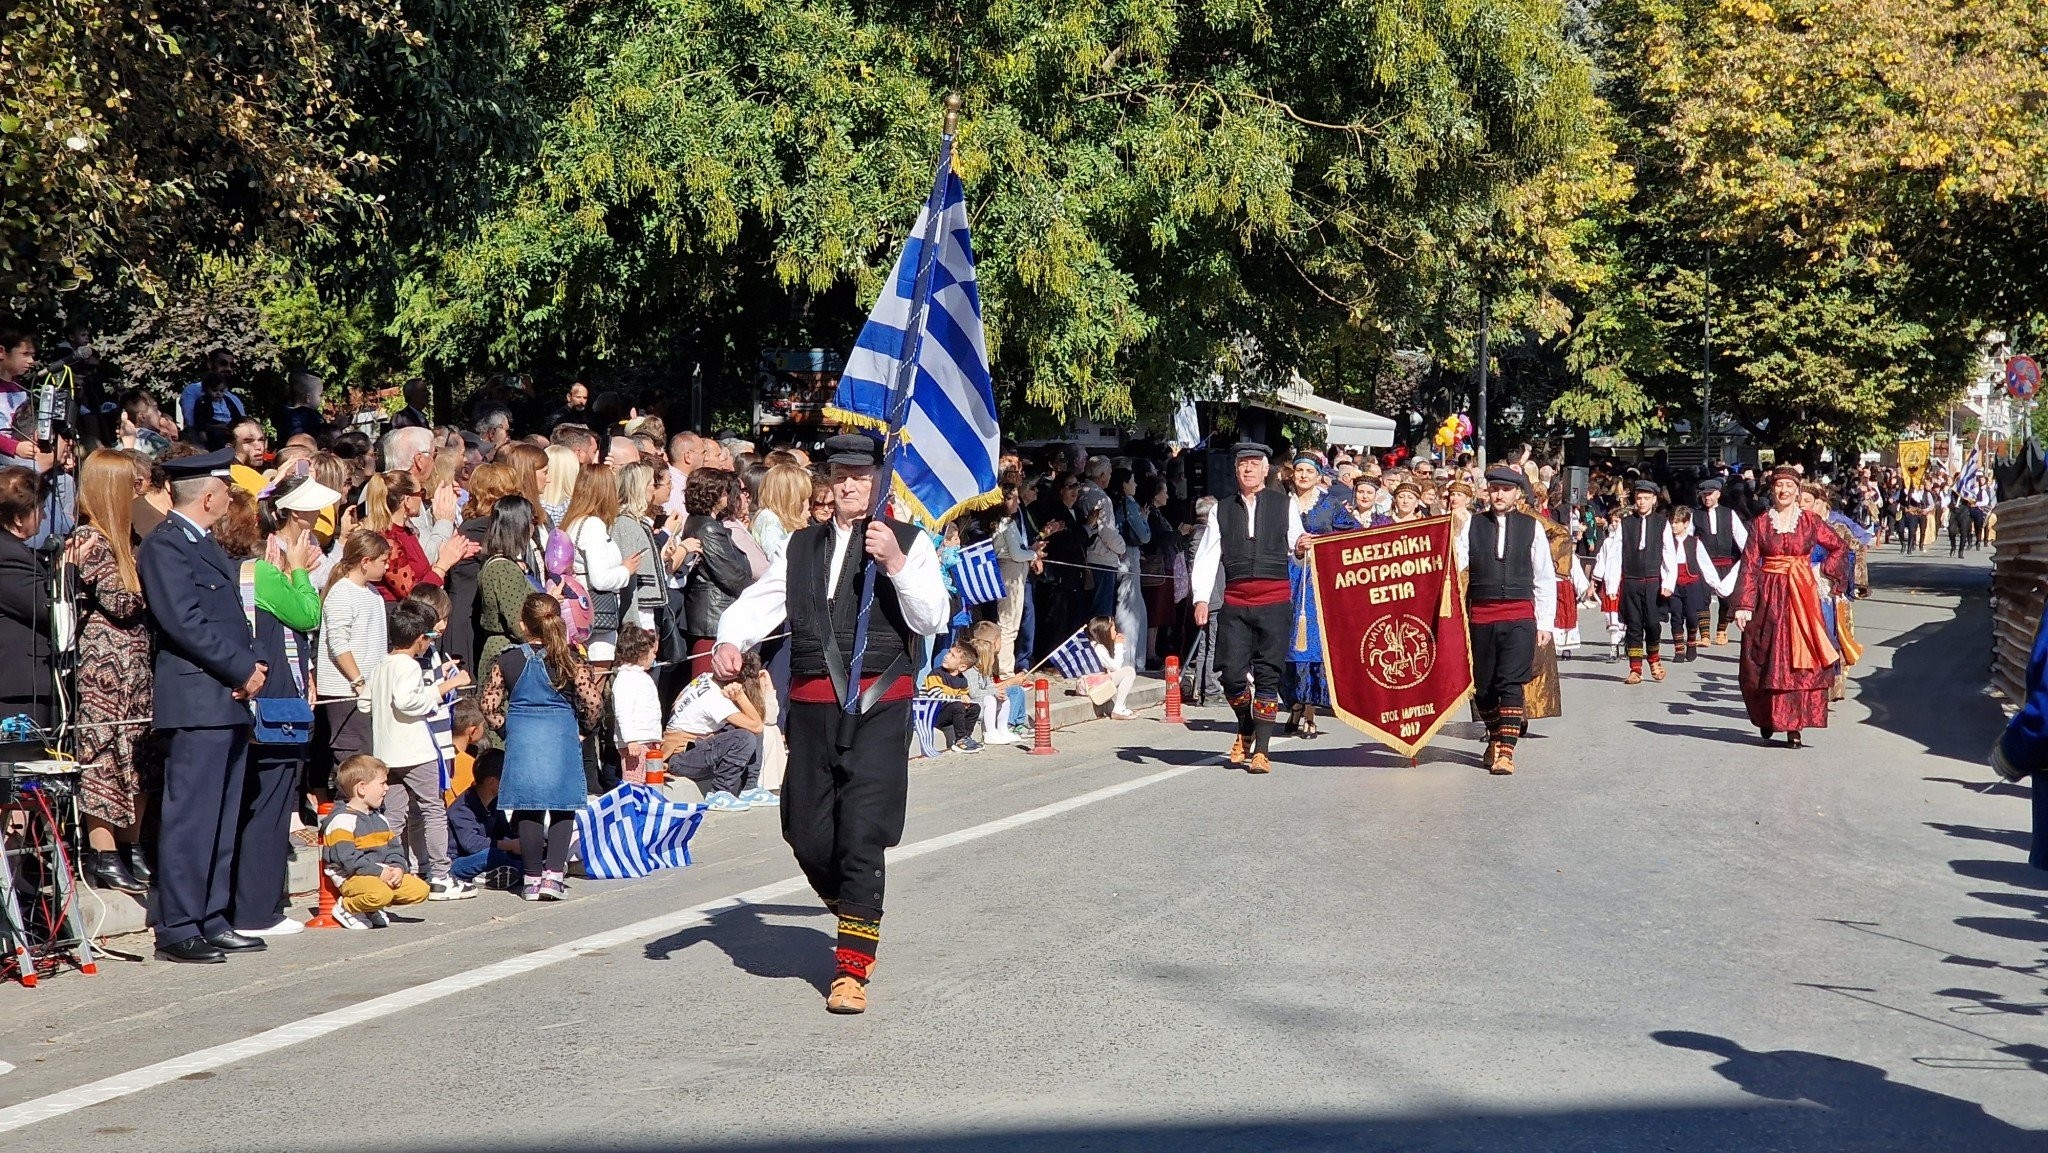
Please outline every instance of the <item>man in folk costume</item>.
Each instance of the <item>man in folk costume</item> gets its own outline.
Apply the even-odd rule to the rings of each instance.
[[[1717,567],[1706,551],[1704,541],[1694,529],[1694,510],[1681,506],[1673,509],[1670,518],[1676,558],[1675,586],[1668,602],[1668,618],[1674,645],[1674,663],[1692,661],[1710,636],[1710,600],[1733,595],[1736,583],[1732,571],[1724,572]]]
[[[1596,565],[1596,577],[1618,599],[1630,669],[1624,683],[1634,685],[1642,683],[1644,660],[1648,661],[1651,678],[1660,682],[1667,676],[1661,657],[1661,621],[1665,611],[1661,602],[1673,593],[1676,581],[1676,549],[1666,517],[1656,512],[1660,489],[1653,481],[1643,480],[1635,483],[1632,495],[1635,511],[1623,517],[1619,529],[1608,536]]]
[[[1244,442],[1235,446],[1237,493],[1216,502],[1198,547],[1191,579],[1196,627],[1207,625],[1209,599],[1221,575],[1224,590],[1217,639],[1218,665],[1227,697],[1237,715],[1238,733],[1228,758],[1230,764],[1258,775],[1270,772],[1268,748],[1279,705],[1283,668],[1288,654],[1291,619],[1289,561],[1303,541],[1304,526],[1297,506],[1285,493],[1265,487],[1270,468],[1270,450],[1263,444]]]
[[[1693,515],[1694,532],[1722,580],[1710,583],[1728,589],[1710,600],[1700,612],[1699,629],[1704,644],[1709,636],[1714,646],[1727,644],[1727,628],[1733,614],[1732,592],[1739,580],[1739,572],[1748,537],[1748,530],[1740,511],[1722,506],[1723,482],[1718,478],[1708,478],[1698,485],[1699,506]],[[1716,604],[1718,608],[1718,622],[1710,620]]]
[[[1538,646],[1550,645],[1556,610],[1557,580],[1548,539],[1536,517],[1516,507],[1528,494],[1526,481],[1518,470],[1499,466],[1487,472],[1485,506],[1466,520],[1454,537],[1454,555],[1465,576],[1475,703],[1487,728],[1486,766],[1495,776],[1514,773],[1514,753],[1523,729],[1525,692]]]
[[[830,470],[833,519],[796,530],[781,557],[721,617],[711,668],[721,677],[738,676],[743,652],[788,625],[791,670],[787,766],[780,807],[784,837],[828,911],[838,917],[837,970],[826,1006],[833,1013],[864,1012],[883,911],[885,850],[899,843],[906,816],[908,736],[919,638],[937,633],[947,622],[951,604],[929,536],[893,518],[869,519],[881,449],[871,437],[852,433],[827,439],[821,453]],[[879,566],[862,666],[850,669],[865,560]],[[848,715],[843,706],[849,692],[860,697],[858,713]]]

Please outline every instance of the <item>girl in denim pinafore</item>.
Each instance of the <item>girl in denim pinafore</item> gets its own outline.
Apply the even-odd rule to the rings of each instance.
[[[566,894],[564,876],[576,812],[586,802],[585,779],[580,745],[582,728],[595,727],[603,696],[594,672],[570,650],[557,601],[537,592],[522,605],[521,626],[527,643],[502,652],[492,668],[482,703],[487,719],[503,731],[504,758],[498,807],[508,813],[519,838],[524,877],[523,897],[528,900],[561,900]]]

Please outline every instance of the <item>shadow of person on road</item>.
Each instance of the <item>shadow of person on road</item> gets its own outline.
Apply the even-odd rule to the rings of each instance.
[[[811,925],[790,924],[767,920],[771,917],[796,917],[819,918],[827,915],[820,907],[809,905],[745,905],[713,914],[705,923],[650,942],[644,948],[648,960],[666,960],[698,943],[710,943],[725,953],[736,967],[754,976],[775,979],[795,978],[810,982],[821,995],[829,993],[833,974],[827,961],[836,938],[829,932]]]
[[[1929,783],[1941,783],[1959,786],[1981,795],[1992,795],[2026,797],[2032,796],[2028,789],[1999,780],[1971,780],[1939,776],[1920,778]]]
[[[1922,1134],[1927,1146],[1984,1153],[1994,1150],[2039,1149],[2040,1136],[1991,1116],[1978,1104],[1891,1080],[1883,1068],[1802,1050],[1750,1051],[1730,1039],[1692,1031],[1668,1030],[1651,1033],[1652,1039],[1671,1047],[1698,1051],[1723,1059],[1713,1070],[1752,1096],[1783,1102],[1809,1101],[1827,1111],[1825,1129],[1832,1147],[1895,1149],[1906,1134]]]
[[[2048,871],[2033,868],[2023,861],[1959,859],[1948,862],[1953,870],[1962,876],[2023,888],[2048,890]]]
[[[1880,645],[1896,648],[1888,665],[1873,668],[1856,680],[1856,699],[1869,710],[1866,723],[1919,744],[1930,754],[1982,766],[1991,745],[2006,725],[2002,709],[1981,691],[1986,679],[1983,655],[1990,641],[1990,610],[1982,597],[1965,597],[1949,615],[1922,625]]]
[[[2031,835],[2023,830],[1995,829],[1976,826],[1931,822],[1927,822],[1927,826],[1953,837],[2003,845],[2025,852],[2031,847]]]
[[[1786,747],[1780,742],[1764,742],[1753,729],[1746,727],[1738,728],[1677,724],[1633,719],[1632,724],[1648,732],[1660,735],[1700,739],[1713,742],[1754,746],[1764,746],[1768,744],[1780,748]]]

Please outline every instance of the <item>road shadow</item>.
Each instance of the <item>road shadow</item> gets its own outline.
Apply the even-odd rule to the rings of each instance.
[[[1949,862],[1952,869],[1960,875],[1974,879],[2009,885],[2014,887],[2048,890],[2048,871],[2034,868],[2023,861],[1959,859]]]
[[[1767,745],[1754,730],[1747,728],[1714,727],[1641,720],[1632,720],[1631,724],[1648,732],[1659,735],[1699,739],[1718,743],[1762,747]],[[1782,741],[1767,743],[1779,748],[1786,748]]]
[[[1636,1104],[1543,1109],[1464,1106],[1391,1115],[1339,1108],[1274,1110],[1270,1115],[1151,1121],[1061,1120],[1061,1102],[1045,1101],[1046,1120],[1002,1123],[960,1118],[905,1132],[889,1132],[872,1117],[862,1124],[867,1133],[735,1140],[695,1136],[684,1126],[690,1101],[649,1099],[639,1121],[675,1121],[676,1135],[662,1140],[611,1139],[605,1146],[620,1153],[1034,1153],[1542,1153],[1567,1150],[1662,1151],[1677,1153],[1783,1150],[1805,1153],[2040,1153],[2041,1135],[1993,1117],[1978,1104],[1895,1080],[1875,1066],[1801,1050],[1752,1051],[1722,1036],[1667,1030],[1651,1037],[1662,1044],[1719,1058],[1712,1070],[1749,1096],[1727,1104]],[[524,1139],[414,1147],[421,1153],[555,1153],[569,1134],[545,1133]],[[836,1120],[825,1114],[816,1128],[832,1130]]]
[[[1955,838],[1999,844],[2025,852],[2031,847],[2031,834],[2024,830],[1995,829],[1966,825],[1949,824],[1940,822],[1926,822],[1927,826]]]
[[[1973,780],[1945,777],[1923,777],[1922,781],[1955,785],[1983,795],[1994,795],[2026,797],[2031,795],[2028,789],[2000,780]]]
[[[725,953],[734,965],[750,975],[770,979],[800,979],[808,982],[822,995],[828,994],[833,976],[829,962],[836,936],[812,924],[794,924],[767,919],[771,917],[802,917],[816,919],[828,916],[822,908],[812,905],[744,905],[714,914],[704,923],[647,943],[644,953],[648,960],[665,961],[699,943],[709,943]]]
[[[1871,559],[1872,583],[1877,596],[1870,598],[1877,603],[1886,603],[1882,595],[1887,592],[1966,596],[1987,591],[1990,587],[1991,569],[1987,559],[1942,562],[1903,556],[1895,552],[1887,556],[1874,555]]]
[[[1965,597],[1952,614],[1926,623],[1879,645],[1896,647],[1888,666],[1872,668],[1857,680],[1856,699],[1869,711],[1865,723],[1917,743],[1930,754],[1978,765],[2005,725],[2003,710],[1981,691],[1987,680],[1986,655],[1989,650],[1990,609],[1984,597]]]
[[[1156,749],[1127,747],[1117,751],[1117,758],[1126,763],[1135,764],[1189,766],[1215,760],[1226,750],[1180,749]]]

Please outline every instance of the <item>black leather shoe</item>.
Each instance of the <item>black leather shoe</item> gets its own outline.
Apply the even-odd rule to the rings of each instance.
[[[194,937],[168,945],[158,945],[155,955],[164,960],[181,963],[206,964],[225,963],[226,955],[203,937]]]
[[[263,939],[244,935],[232,929],[204,939],[207,943],[219,950],[231,952],[252,951],[261,951],[267,949],[267,944]]]
[[[116,851],[88,851],[85,870],[87,879],[94,888],[115,890],[138,896],[147,894],[148,886],[131,874],[120,852]]]
[[[131,843],[121,850],[131,875],[146,886],[154,883],[154,872],[147,861],[145,852],[139,843]]]

